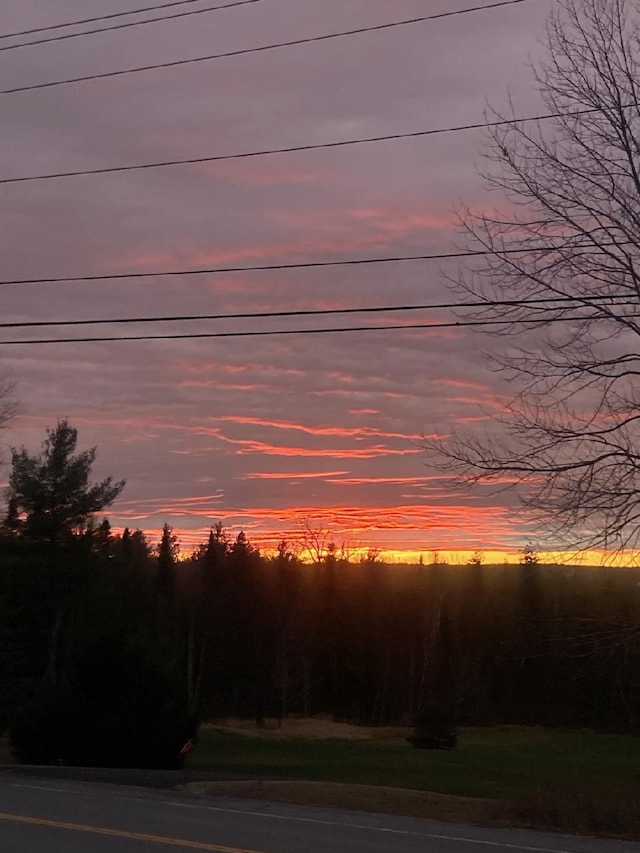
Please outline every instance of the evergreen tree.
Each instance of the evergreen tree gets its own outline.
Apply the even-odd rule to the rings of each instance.
[[[158,549],[157,570],[156,580],[157,584],[157,589],[160,597],[170,603],[174,601],[176,580],[175,575],[175,569],[179,548],[177,538],[173,533],[172,529],[166,522],[163,527],[162,536]]]
[[[63,541],[85,526],[92,515],[105,509],[118,497],[125,485],[124,481],[114,482],[110,477],[92,486],[89,480],[96,453],[95,448],[76,454],[77,432],[66,420],[61,420],[54,429],[49,429],[40,455],[33,455],[24,448],[12,450],[12,462],[9,483],[9,503],[15,517],[24,517],[24,534],[36,541],[57,542]]]

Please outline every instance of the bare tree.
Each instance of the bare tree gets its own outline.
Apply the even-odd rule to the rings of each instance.
[[[477,549],[473,553],[467,562],[467,565],[479,568],[483,565],[484,559],[484,552]]]
[[[301,553],[306,554],[312,563],[321,563],[326,557],[330,553],[334,554],[336,549],[335,544],[331,540],[332,536],[330,530],[320,522],[308,517],[301,521],[298,539],[298,545]]]
[[[558,9],[549,19],[546,37],[547,59],[533,71],[549,117],[532,122],[520,122],[511,106],[508,116],[494,114],[484,178],[505,200],[503,213],[462,213],[469,249],[488,253],[475,265],[460,272],[454,283],[470,299],[483,304],[464,317],[489,322],[489,347],[495,368],[516,393],[484,436],[457,433],[435,447],[446,467],[467,483],[512,480],[526,508],[569,546],[635,549],[640,543],[640,90],[640,7],[623,0],[560,0]]]

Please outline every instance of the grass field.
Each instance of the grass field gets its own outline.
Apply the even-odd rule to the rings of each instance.
[[[209,793],[272,797],[280,799],[480,822],[561,829],[567,831],[640,838],[640,738],[527,728],[506,727],[462,730],[457,749],[448,752],[414,749],[396,732],[379,731],[374,737],[326,737],[305,737],[268,732],[225,729],[204,726],[196,749],[189,758],[189,768],[287,780],[306,780],[316,783],[342,783],[338,786],[314,784],[250,787],[219,785],[208,788]],[[407,789],[406,795],[390,789]]]
[[[415,750],[400,737],[369,740],[276,738],[218,731],[206,726],[201,732],[197,748],[190,759],[190,767],[278,778],[357,783],[405,788],[471,797],[494,798],[512,798],[545,793],[551,790],[622,791],[640,787],[640,739],[621,736],[515,728],[473,729],[462,731],[457,749],[451,751]]]

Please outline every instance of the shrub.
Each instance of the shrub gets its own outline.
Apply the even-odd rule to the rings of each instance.
[[[457,744],[457,733],[452,713],[442,706],[435,703],[429,703],[423,706],[416,718],[414,734],[406,739],[416,748],[435,749],[453,749]]]

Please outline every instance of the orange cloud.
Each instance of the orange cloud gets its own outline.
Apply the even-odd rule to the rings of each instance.
[[[181,498],[171,498],[172,509],[183,507],[198,507],[201,505],[207,505],[213,501],[218,501],[224,498],[224,491],[220,490],[215,493],[210,495],[196,496],[192,496]],[[133,500],[118,500],[118,509],[119,512],[128,508],[153,508],[167,504],[167,498],[141,498]]]
[[[282,430],[296,430],[312,435],[320,436],[322,435],[342,437],[372,437],[397,438],[409,440],[420,440],[422,435],[393,432],[386,432],[375,428],[363,427],[358,428],[336,427],[312,427],[300,423],[239,416],[224,416],[216,419],[241,424],[264,426]]]
[[[377,546],[397,552],[405,551],[452,550],[465,549],[504,550],[504,543],[514,540],[514,531],[506,508],[453,505],[424,504],[420,506],[411,505],[385,506],[268,507],[235,509],[227,508],[222,512],[218,509],[202,507],[194,509],[193,518],[207,518],[206,526],[176,527],[182,546],[194,547],[206,539],[210,525],[219,519],[231,530],[245,530],[257,547],[270,548],[282,538],[299,542],[305,522],[312,520],[328,531],[338,541]],[[158,512],[147,517],[184,517],[184,504],[160,504]],[[144,513],[126,516],[116,509],[116,516],[141,520],[145,518]],[[161,523],[157,524],[157,532],[161,531]]]
[[[393,449],[380,445],[359,449],[330,449],[326,448],[316,449],[306,447],[286,446],[277,446],[255,440],[245,439],[232,439],[217,432],[217,437],[223,441],[240,447],[237,454],[260,453],[270,456],[315,457],[326,457],[338,459],[370,459],[387,456],[401,456],[420,453],[424,452],[419,448]]]

